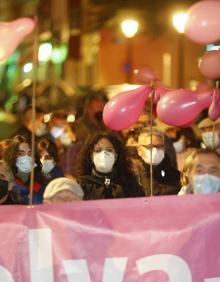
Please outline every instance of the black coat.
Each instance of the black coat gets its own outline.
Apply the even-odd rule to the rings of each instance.
[[[180,180],[180,173],[177,169],[173,167],[169,158],[166,154],[165,157],[159,165],[153,165],[153,195],[173,195],[178,194],[179,191],[181,187]],[[146,197],[151,195],[150,182],[150,165],[145,163],[141,158],[139,158],[135,160],[134,161],[135,170],[136,172],[140,183],[144,189]]]
[[[83,189],[85,194],[84,199],[107,199],[118,198],[137,197],[144,196],[144,193],[134,177],[129,178],[123,181],[116,172],[111,173],[107,174],[103,174],[93,171],[91,175],[80,176],[77,180]]]

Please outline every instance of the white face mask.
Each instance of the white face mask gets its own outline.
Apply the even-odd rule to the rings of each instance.
[[[219,191],[220,185],[220,179],[219,177],[208,174],[203,174],[205,175],[196,175],[193,177],[192,186],[193,192],[196,194],[202,194],[215,193]]]
[[[50,159],[52,160],[43,160],[41,161],[42,165],[42,171],[44,174],[48,174],[55,166],[55,164],[54,160]]]
[[[51,134],[54,139],[56,139],[60,137],[63,133],[64,132],[64,128],[62,127],[52,127],[50,131]]]
[[[32,157],[26,155],[24,156],[18,157],[16,161],[16,165],[19,171],[25,173],[30,173],[32,169]]]
[[[185,141],[182,139],[179,140],[173,143],[174,148],[176,153],[180,153],[184,151],[185,149]]]
[[[40,124],[39,128],[36,129],[36,136],[38,136],[39,137],[44,135],[44,133],[45,135],[47,131],[46,128],[46,124],[45,123],[41,123],[41,126]]]
[[[160,149],[158,149],[155,147],[153,147],[152,152],[152,163],[153,165],[157,165],[161,163],[165,156],[165,154],[164,150]],[[143,154],[140,155],[140,156],[143,160],[145,163],[150,164],[151,162],[151,154],[150,149],[144,148],[142,152]]]
[[[60,140],[62,144],[66,146],[70,146],[72,143],[72,139],[69,137],[68,133],[64,133],[60,136]]]
[[[215,148],[217,146],[219,145],[219,137],[217,132],[214,132],[214,143],[213,140],[213,133],[211,130],[210,132],[206,132],[202,133],[202,139],[205,145],[210,148],[213,148],[213,144]]]
[[[111,172],[116,159],[114,154],[105,150],[102,151],[98,153],[94,153],[93,156],[93,160],[95,167],[97,171],[103,173],[107,173]]]

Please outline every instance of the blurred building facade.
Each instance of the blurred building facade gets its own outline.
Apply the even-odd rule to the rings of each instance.
[[[111,84],[120,84],[126,81],[126,41],[123,35],[119,30],[120,20],[120,15],[129,11],[129,15],[139,16],[141,29],[132,40],[132,68],[150,67],[154,69],[159,79],[165,84],[172,87],[178,87],[178,72],[182,67],[183,81],[182,87],[190,88],[195,83],[203,80],[198,68],[198,60],[205,50],[204,46],[197,45],[187,39],[183,38],[181,47],[179,43],[179,35],[168,23],[168,17],[163,16],[164,10],[150,1],[139,1],[142,6],[132,9],[134,2],[127,0],[123,2],[115,0],[111,2],[103,0],[46,0],[1,0],[0,7],[1,21],[9,21],[26,16],[38,16],[39,26],[39,45],[46,43],[51,44],[52,51],[44,61],[38,63],[38,82],[63,80],[73,86],[84,85],[104,87]],[[25,71],[24,66],[33,61],[33,33],[23,43],[18,49],[14,57],[9,59],[5,64],[0,66],[1,91],[5,91],[5,85],[12,88],[25,81],[32,79],[32,69]],[[179,48],[182,48],[183,64],[179,65]],[[142,18],[147,18],[148,22],[154,23],[150,28]],[[139,83],[134,75],[130,82],[135,84]],[[147,12],[148,6],[156,13]],[[141,11],[141,7],[146,7],[146,11]],[[166,4],[158,0],[159,5]],[[194,2],[189,0],[188,6]],[[5,71],[9,73],[4,77]],[[43,55],[47,52],[45,48]],[[170,3],[175,1],[166,1]],[[12,63],[14,68],[13,73]]]

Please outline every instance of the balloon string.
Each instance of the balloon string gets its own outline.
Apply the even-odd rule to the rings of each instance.
[[[33,66],[32,81],[33,85],[32,102],[32,125],[31,144],[31,150],[32,164],[32,168],[30,178],[30,182],[29,201],[29,206],[31,207],[33,204],[33,194],[34,178],[35,158],[35,128],[36,108],[36,93],[37,73],[37,67],[38,47],[38,24],[37,17],[35,17],[35,19],[36,25],[34,34],[33,53]]]
[[[214,144],[215,146],[214,142],[214,138],[216,126],[215,122],[213,125],[212,132],[212,149],[216,148],[215,147]],[[220,81],[218,80],[217,79],[215,83],[216,89],[219,89],[220,85],[219,83]]]
[[[153,144],[152,140],[153,124],[153,113],[154,95],[154,81],[151,81],[151,86],[150,103],[150,149],[151,147],[150,152],[150,196],[153,196],[154,189],[153,188],[153,158],[152,154]]]
[[[215,147],[214,144],[215,146],[214,142],[214,138],[215,134],[214,136],[215,132],[215,128],[216,126],[214,122],[212,130],[212,149],[216,148]]]

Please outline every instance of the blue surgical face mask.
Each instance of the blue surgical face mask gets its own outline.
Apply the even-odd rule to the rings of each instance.
[[[196,194],[202,194],[215,193],[219,191],[220,185],[220,179],[219,177],[208,174],[204,174],[202,175],[195,175],[193,178],[192,185],[193,193]]]

